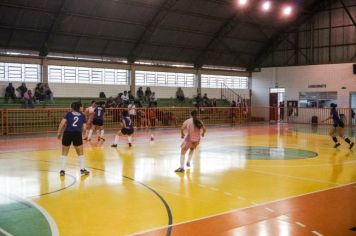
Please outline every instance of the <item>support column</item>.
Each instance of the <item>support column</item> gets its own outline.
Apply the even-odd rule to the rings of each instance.
[[[41,77],[40,82],[44,83],[48,83],[48,62],[47,58],[42,58],[41,63]]]
[[[130,90],[133,96],[134,95],[135,97],[136,85],[135,71],[136,72],[134,65],[132,65],[131,64],[129,73],[130,75]]]
[[[201,80],[202,82],[201,78],[201,74],[202,76],[201,71],[200,69],[197,69],[196,73],[197,83],[197,93],[200,93],[200,95],[202,91],[201,86]]]

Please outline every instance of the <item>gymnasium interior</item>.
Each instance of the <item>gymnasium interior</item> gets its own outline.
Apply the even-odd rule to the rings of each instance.
[[[0,0],[0,236],[119,236],[124,235],[149,236],[356,236],[356,147],[352,147],[356,140],[356,2],[351,0],[70,0]],[[83,140],[85,165],[90,174],[84,176],[80,170],[81,163],[73,146],[66,157],[65,176],[60,176],[62,148],[58,126],[74,102],[81,102],[85,111],[94,101],[105,105],[104,126],[105,134],[93,132],[92,140]],[[191,116],[193,110],[207,129],[182,172],[175,171],[179,166],[183,140],[181,126]],[[127,136],[120,136],[117,147],[112,147],[117,132],[121,129],[122,117],[125,111],[129,112],[134,131],[129,147]],[[342,126],[334,128],[335,111]],[[81,130],[85,139],[89,128]],[[343,133],[329,135],[335,129]]]

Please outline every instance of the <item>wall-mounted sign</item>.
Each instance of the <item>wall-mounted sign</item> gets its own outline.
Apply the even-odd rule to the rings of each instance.
[[[308,85],[308,88],[326,88],[326,84],[320,84],[318,85]]]

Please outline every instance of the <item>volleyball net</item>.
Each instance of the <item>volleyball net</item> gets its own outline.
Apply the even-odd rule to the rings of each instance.
[[[121,121],[121,114],[123,110],[129,110],[130,116],[134,126],[136,129],[155,128],[169,128],[180,127],[183,122],[190,116],[191,111],[198,110],[198,118],[202,120],[206,126],[244,125],[250,123],[262,122],[271,123],[284,122],[288,123],[309,124],[315,122],[315,117],[317,117],[316,123],[320,123],[330,116],[330,110],[321,108],[312,108],[282,109],[275,107],[251,107],[243,106],[241,107],[205,107],[201,108],[187,107],[174,107],[140,108],[131,109],[123,108],[111,108],[106,110],[104,121],[104,126],[106,130],[114,129],[118,129]],[[59,123],[69,109],[57,108],[43,108],[39,109],[8,109],[0,110],[0,120],[1,124],[0,131],[0,135],[25,134],[45,133],[56,132],[58,127]],[[355,118],[352,118],[352,109],[339,108],[338,110],[344,120],[345,125],[349,125],[356,124]],[[331,124],[333,120],[329,120],[324,124]]]

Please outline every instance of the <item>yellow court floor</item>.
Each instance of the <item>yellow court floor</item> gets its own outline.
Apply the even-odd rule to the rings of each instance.
[[[156,140],[149,142],[149,132],[136,132],[132,149],[128,147],[125,140],[121,139],[118,148],[110,148],[113,136],[108,133],[106,143],[85,143],[86,164],[91,173],[88,177],[80,177],[77,157],[72,149],[67,162],[67,175],[63,178],[59,176],[60,142],[53,137],[15,137],[0,140],[0,235],[61,235],[65,236],[88,235],[103,236],[136,234],[209,217],[215,215],[222,215],[240,209],[246,209],[264,204],[307,194],[345,186],[356,182],[356,152],[348,149],[348,145],[343,140],[340,148],[334,150],[332,141],[326,134],[328,127],[322,126],[312,130],[309,126],[273,125],[260,125],[260,126],[209,128],[194,156],[191,168],[181,175],[173,171],[178,167],[181,140],[177,129],[154,131]],[[355,141],[355,134],[350,132],[353,141]],[[169,229],[164,235],[171,235]]]

